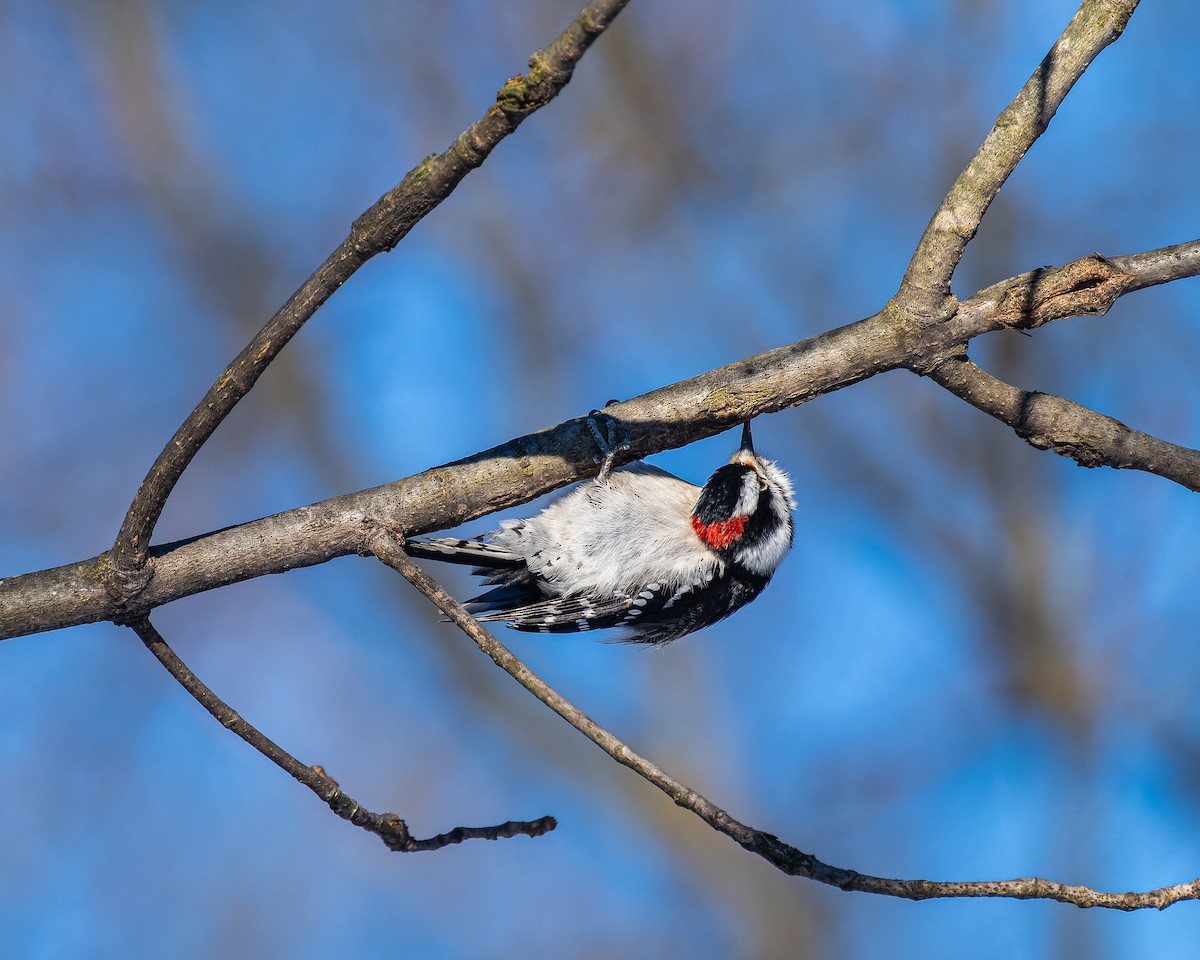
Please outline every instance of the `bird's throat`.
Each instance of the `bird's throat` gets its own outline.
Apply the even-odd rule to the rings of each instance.
[[[715,550],[719,550],[727,548],[738,541],[742,537],[748,518],[744,515],[738,515],[722,520],[706,524],[696,515],[691,515],[691,524],[696,534],[706,545]]]

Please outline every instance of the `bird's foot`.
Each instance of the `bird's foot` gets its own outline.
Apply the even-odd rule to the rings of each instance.
[[[595,479],[596,484],[606,483],[612,470],[615,457],[618,452],[629,449],[631,445],[630,434],[622,429],[616,419],[598,410],[594,410],[584,419],[600,451],[600,455],[594,456],[594,461],[602,464],[599,472]],[[605,428],[602,432],[601,422]]]

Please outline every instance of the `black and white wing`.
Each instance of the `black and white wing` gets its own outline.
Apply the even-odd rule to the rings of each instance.
[[[524,556],[507,548],[478,539],[440,538],[406,539],[404,548],[411,557],[475,566],[485,572],[498,569],[527,567]]]
[[[481,620],[499,622],[519,631],[546,633],[571,633],[610,628],[623,630],[616,640],[652,644],[666,643],[723,619],[758,595],[766,584],[766,580],[726,570],[713,579],[699,584],[670,588],[658,583],[649,583],[635,594],[601,598],[582,596],[536,599],[537,594],[518,587],[500,587],[468,602],[467,608]],[[531,602],[520,603],[524,597]]]

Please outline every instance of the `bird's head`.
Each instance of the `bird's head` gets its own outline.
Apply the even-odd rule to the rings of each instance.
[[[691,517],[691,524],[697,536],[724,559],[744,568],[751,573],[769,578],[791,547],[793,535],[792,510],[795,504],[790,478],[773,462],[765,459],[754,451],[749,420],[744,425],[741,444],[728,463],[714,472],[702,489]]]

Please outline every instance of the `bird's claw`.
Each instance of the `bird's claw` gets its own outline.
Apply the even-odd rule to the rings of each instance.
[[[592,410],[584,420],[600,451],[600,455],[593,456],[594,461],[603,464],[594,482],[601,484],[606,482],[613,468],[613,462],[617,453],[630,448],[631,440],[629,433],[621,429],[617,420],[599,410]],[[599,421],[604,421],[607,432],[602,432]]]

